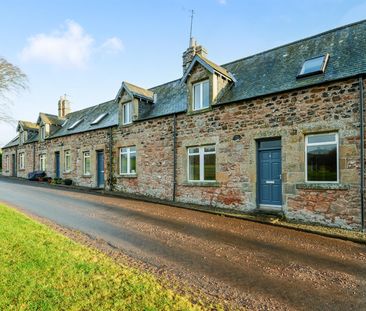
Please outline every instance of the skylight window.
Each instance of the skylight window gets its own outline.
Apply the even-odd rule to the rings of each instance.
[[[100,115],[90,124],[93,125],[98,124],[100,121],[108,115],[108,113],[104,113]]]
[[[84,119],[80,119],[78,120],[71,125],[68,129],[69,130],[71,130],[77,127],[83,120]]]
[[[68,120],[67,118],[62,124],[61,127],[63,127],[67,124]]]
[[[302,66],[301,70],[298,76],[299,77],[301,77],[316,74],[323,73],[327,64],[329,56],[329,54],[326,54],[321,56],[306,60],[305,61]]]

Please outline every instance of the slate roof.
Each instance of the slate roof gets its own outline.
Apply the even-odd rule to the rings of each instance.
[[[39,126],[35,123],[27,121],[24,121],[20,120],[18,124],[18,128],[20,126],[25,130],[37,131],[39,130]]]
[[[148,104],[143,106],[143,109],[139,111],[139,120],[157,117],[186,111],[187,107],[187,91],[185,83],[181,83],[181,78],[149,89],[156,94],[157,101],[153,104]]]
[[[355,76],[366,73],[366,20],[341,27],[307,38],[238,60],[219,66],[207,59],[202,59],[215,69],[225,74],[229,74],[235,79],[233,85],[220,99],[218,104],[233,102],[300,88]],[[184,83],[179,79],[149,89],[145,89],[126,82],[123,83],[134,95],[151,99],[155,93],[157,99],[155,103],[143,105],[140,110],[139,120],[143,120],[187,111],[187,89]],[[67,115],[68,123],[57,131],[50,138],[62,136],[118,125],[118,103],[116,99],[101,104],[71,113]],[[297,77],[305,60],[322,55],[329,53],[329,60],[324,74],[321,74],[299,78]],[[57,125],[64,122],[55,115],[43,114],[42,116]],[[95,125],[90,125],[98,116],[108,111],[108,115]],[[84,121],[71,130],[67,130],[71,124],[82,118]],[[14,145],[14,141],[5,146]]]
[[[232,89],[221,98],[220,102],[224,103],[257,97],[270,94],[341,79],[358,75],[366,72],[366,19],[359,22],[328,31],[317,35],[282,46],[248,57],[223,65],[222,66],[232,73],[237,81]],[[297,77],[305,60],[328,53],[329,52],[329,60],[324,74],[315,75],[301,78]]]
[[[118,124],[118,103],[114,100],[110,100],[112,101],[105,102],[95,106],[89,107],[85,109],[69,113],[66,118],[68,120],[66,124],[61,128],[53,134],[46,139],[74,134],[87,131],[109,127],[114,126]],[[92,125],[91,124],[95,119],[103,113],[108,113],[108,115],[102,119],[98,124]],[[70,130],[69,129],[70,126],[80,119],[84,120],[74,128]]]
[[[123,84],[132,94],[134,96],[145,98],[149,100],[153,101],[153,98],[154,94],[151,90],[145,89],[127,82],[123,82]]]
[[[37,123],[39,123],[40,119],[43,123],[47,124],[60,126],[64,121],[65,120],[60,118],[56,115],[49,114],[47,113],[41,113],[43,112],[39,113],[39,117]]]
[[[232,81],[236,81],[232,75],[229,71],[206,58],[197,54],[193,58],[191,63],[188,68],[185,72],[182,78],[182,82],[186,82],[187,79],[190,74],[191,71],[194,67],[197,62],[199,63],[206,68],[209,72],[214,73],[219,73],[219,74],[224,76]]]
[[[19,145],[19,135],[14,138],[8,143],[3,147],[2,148],[14,147],[15,146]]]

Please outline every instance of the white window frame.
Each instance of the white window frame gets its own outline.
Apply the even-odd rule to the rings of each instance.
[[[120,175],[136,175],[137,173],[137,153],[136,146],[131,146],[127,147],[121,147],[120,150],[119,164],[120,166]],[[123,155],[127,155],[127,172],[122,172],[122,157]],[[136,161],[136,165],[135,172],[131,172],[131,154],[135,154]],[[136,150],[132,151],[131,152],[131,148],[133,148]]]
[[[123,125],[127,125],[132,123],[133,113],[133,102],[129,102],[122,104],[122,123]],[[126,115],[126,111],[128,112]],[[128,118],[125,117],[127,116]]]
[[[330,133],[325,132],[327,133],[310,134],[305,136],[305,179],[306,183],[317,184],[327,184],[331,183],[335,184],[339,183],[339,137],[338,133],[334,132],[328,132]],[[329,145],[333,145],[336,144],[337,155],[336,159],[337,169],[337,181],[314,181],[308,180],[308,161],[307,148],[310,146],[320,146]],[[309,143],[308,141],[309,137],[319,136],[324,135],[326,135],[333,134],[335,135],[335,141],[329,142],[313,143]]]
[[[39,167],[40,171],[46,171],[46,154],[40,154],[39,159]]]
[[[204,183],[216,182],[216,168],[217,166],[215,161],[215,180],[205,180],[204,177],[204,156],[210,154],[215,154],[216,157],[216,146],[217,145],[206,145],[202,146],[192,146],[187,148],[187,180],[192,183],[197,182],[206,182]],[[200,172],[200,179],[198,180],[191,180],[190,177],[190,156],[196,156],[199,155],[199,162],[200,168],[199,166]],[[214,151],[206,151],[203,149],[208,147],[214,147],[215,149]],[[200,152],[192,153],[191,154],[190,150],[195,148],[198,148]],[[216,162],[216,158],[215,156],[215,160]]]
[[[9,155],[6,155],[5,158],[5,167],[6,165],[5,169],[7,173],[9,171],[10,163],[10,159]]]
[[[84,151],[83,154],[83,175],[87,176],[91,175],[91,152],[89,151]],[[86,171],[86,161],[87,157],[89,160],[89,165],[90,163],[89,167],[90,165],[89,171]]]
[[[28,135],[27,131],[23,131],[22,134],[23,138],[22,139],[22,144],[23,144],[27,141],[28,137]]]
[[[21,170],[25,169],[25,154],[24,152],[20,152],[19,155],[19,169]]]
[[[71,172],[71,152],[70,150],[66,150],[65,152],[64,150],[64,172],[67,173]],[[67,166],[67,162],[68,163],[66,159],[69,158],[69,167]]]
[[[209,108],[210,106],[210,86],[209,79],[196,83],[195,82],[192,86],[192,109],[193,111],[197,111]],[[208,103],[207,107],[204,107],[203,104],[203,91],[204,87],[203,86],[206,82],[208,85],[208,93],[209,91],[208,98]],[[198,86],[200,87],[200,95],[199,108],[196,108],[195,105],[195,87]]]
[[[46,129],[44,124],[42,127],[41,125],[40,133],[41,131],[40,135],[41,133],[41,140],[44,140],[46,136]]]

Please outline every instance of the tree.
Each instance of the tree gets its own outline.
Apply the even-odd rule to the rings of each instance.
[[[12,120],[10,113],[10,108],[9,106],[11,102],[8,96],[12,93],[17,93],[18,91],[26,89],[28,80],[26,75],[22,72],[20,68],[10,63],[5,59],[0,57],[0,122],[11,122]]]

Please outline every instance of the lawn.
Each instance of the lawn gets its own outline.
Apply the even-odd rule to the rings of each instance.
[[[187,298],[175,294],[169,290],[162,288],[153,276],[126,266],[119,265],[102,253],[79,244],[63,236],[43,225],[4,205],[0,205],[0,310],[195,310],[199,308],[192,305]]]

